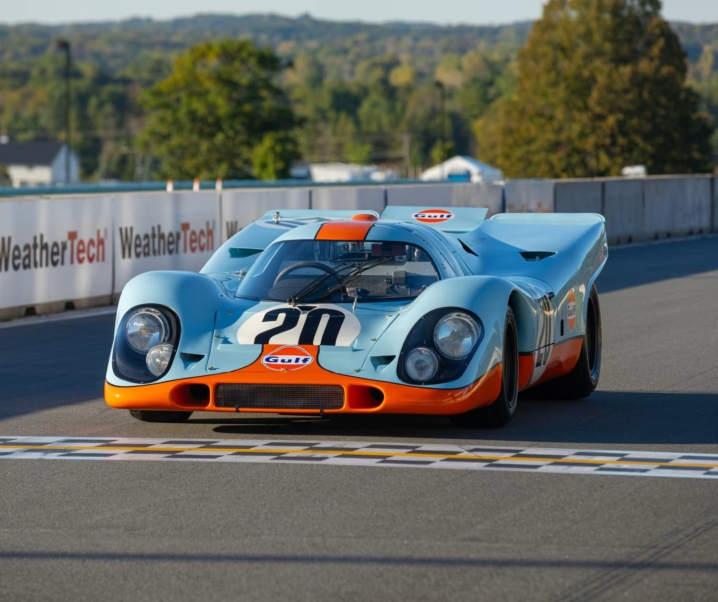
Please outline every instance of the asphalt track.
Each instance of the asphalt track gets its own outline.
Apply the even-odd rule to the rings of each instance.
[[[437,470],[395,466],[257,461],[73,461],[0,458],[0,600],[484,600],[718,600],[718,479],[664,478],[505,470]],[[360,420],[197,414],[185,425],[144,424],[103,405],[102,380],[112,334],[111,315],[0,328],[0,438],[43,437],[87,442],[95,438],[114,440],[213,441],[293,442],[296,446],[367,442],[374,445],[529,449],[535,454],[552,450],[622,450],[636,457],[698,456],[718,453],[718,237],[614,250],[599,281],[604,324],[604,364],[599,390],[588,400],[574,403],[522,401],[515,422],[500,431],[454,429],[444,418],[363,416]]]

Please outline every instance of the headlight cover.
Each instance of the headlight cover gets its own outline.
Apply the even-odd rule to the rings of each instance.
[[[431,350],[425,347],[421,347],[412,350],[407,354],[404,367],[408,376],[413,380],[420,382],[426,382],[431,380],[436,374],[439,368],[439,361],[435,353]]]
[[[150,349],[167,341],[169,336],[169,325],[165,316],[159,311],[150,307],[144,307],[134,312],[127,321],[125,328],[125,334],[127,342],[131,348],[140,353],[147,353]]]
[[[133,308],[126,312],[118,324],[112,355],[112,369],[116,376],[126,381],[142,384],[156,381],[167,373],[171,366],[179,344],[181,331],[179,318],[170,308],[160,305],[141,305]]]
[[[431,385],[451,382],[461,378],[479,347],[484,336],[484,330],[481,320],[471,311],[457,307],[446,307],[433,310],[421,317],[413,327],[404,341],[397,366],[397,377],[408,384]],[[437,361],[437,367],[433,376],[427,380],[418,380],[419,373],[410,370],[407,360],[418,349],[424,349],[433,353]]]
[[[459,360],[469,355],[481,337],[480,326],[471,316],[462,312],[453,312],[440,319],[434,330],[434,343],[441,354],[450,359]]]
[[[153,347],[148,353],[146,359],[146,365],[150,372],[155,376],[159,378],[166,372],[169,366],[174,350],[172,346],[167,344],[163,344]]]

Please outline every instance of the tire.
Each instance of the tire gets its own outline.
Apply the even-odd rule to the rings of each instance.
[[[187,421],[193,412],[177,411],[158,411],[136,410],[129,410],[131,416],[136,419],[144,422],[161,423],[182,423]]]
[[[498,428],[510,423],[516,411],[518,396],[518,349],[517,326],[515,317],[512,308],[508,306],[505,320],[502,356],[502,386],[497,400],[488,406],[477,408],[468,412],[449,417],[456,427],[476,428]]]
[[[570,373],[542,384],[527,391],[528,397],[532,399],[549,400],[579,400],[590,396],[597,386],[600,374],[602,347],[602,326],[598,292],[594,284],[591,289],[587,303],[586,328],[580,356],[576,365]]]

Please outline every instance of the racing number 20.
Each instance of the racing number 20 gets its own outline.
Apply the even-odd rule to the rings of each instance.
[[[315,308],[307,314],[296,344],[305,345],[312,345],[321,324],[324,316],[328,317],[319,345],[335,345],[346,316],[340,311],[329,308]],[[269,311],[264,315],[263,322],[278,322],[280,315],[285,315],[282,323],[257,335],[254,340],[254,344],[268,344],[274,336],[294,329],[299,323],[302,313],[298,308],[284,307]]]

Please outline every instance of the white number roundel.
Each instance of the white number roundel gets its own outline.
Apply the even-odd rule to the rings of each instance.
[[[298,307],[279,305],[254,314],[240,326],[237,336],[239,344],[315,345],[350,346],[361,332],[361,323],[354,314],[336,305],[326,304],[313,306],[311,310],[303,311]]]

